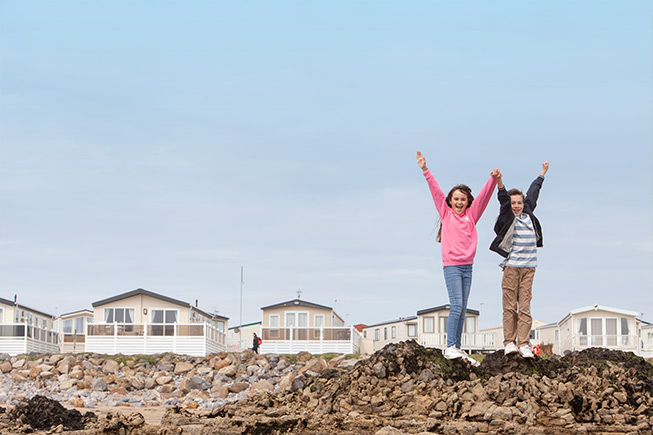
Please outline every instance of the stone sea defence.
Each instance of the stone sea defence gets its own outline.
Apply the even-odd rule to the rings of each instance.
[[[516,355],[504,356],[502,350],[487,356],[477,369],[460,360],[446,361],[439,350],[425,348],[412,341],[389,345],[368,358],[325,357],[300,354],[291,356],[218,353],[205,358],[164,355],[157,359],[117,358],[82,355],[55,355],[33,360],[29,358],[6,358],[0,365],[0,402],[8,405],[5,412],[0,412],[0,433],[19,433],[34,430],[79,433],[132,433],[260,434],[265,433],[321,434],[486,433],[653,433],[653,365],[632,354],[595,348],[560,358],[535,358],[527,361]],[[73,410],[57,409],[58,404],[92,407],[110,403],[125,407],[125,412],[101,417],[68,415]],[[71,422],[67,426],[61,418],[35,427],[30,416],[40,407],[64,414]],[[138,406],[169,406],[159,425],[147,424],[138,412]],[[35,397],[36,392],[50,399]]]

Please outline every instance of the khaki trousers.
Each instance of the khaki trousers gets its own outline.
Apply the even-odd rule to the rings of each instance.
[[[528,345],[532,321],[530,309],[532,294],[532,285],[535,272],[535,268],[527,268],[505,267],[503,273],[502,285],[503,293],[503,318],[504,346],[514,341],[519,346]]]

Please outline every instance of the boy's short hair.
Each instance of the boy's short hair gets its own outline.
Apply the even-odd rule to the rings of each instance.
[[[508,190],[508,193],[510,196],[519,195],[522,197],[522,201],[524,199],[524,195],[522,191],[516,188],[515,188]]]

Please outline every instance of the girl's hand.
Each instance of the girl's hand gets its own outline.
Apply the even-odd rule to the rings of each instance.
[[[549,163],[550,162],[546,161],[542,163],[542,167],[543,169],[540,175],[543,177],[545,175],[549,168]]]
[[[420,151],[417,151],[417,162],[420,168],[421,168],[425,173],[428,169],[426,165],[425,158]]]
[[[495,180],[499,189],[503,189],[504,187],[502,180],[502,174],[498,168],[495,168],[490,174]]]

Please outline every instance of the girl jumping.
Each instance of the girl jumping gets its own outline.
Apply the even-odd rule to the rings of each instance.
[[[441,223],[438,235],[438,240],[441,244],[441,248],[444,276],[449,297],[450,307],[447,329],[447,347],[444,353],[445,358],[450,359],[464,358],[474,365],[478,365],[477,361],[469,357],[461,348],[461,339],[471,284],[473,261],[476,253],[477,241],[476,225],[489,202],[497,180],[502,175],[498,169],[491,170],[490,177],[481,190],[475,201],[470,188],[465,185],[455,185],[446,197],[426,164],[425,157],[418,150],[417,155],[417,163],[422,170],[431,192]]]

